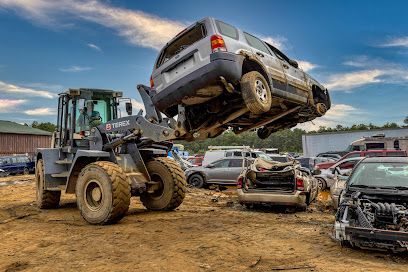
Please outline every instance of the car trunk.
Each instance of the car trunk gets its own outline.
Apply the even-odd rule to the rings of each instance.
[[[287,192],[291,192],[295,191],[296,187],[295,169],[296,165],[292,162],[285,163],[273,162],[269,162],[263,161],[260,165],[258,158],[247,172],[246,177],[246,188],[249,190],[279,191]],[[258,160],[258,164],[256,161]]]
[[[160,91],[184,76],[201,67],[209,62],[209,57],[211,49],[210,40],[207,36],[207,29],[205,23],[198,23],[193,26],[185,30],[181,33],[164,48],[160,54],[156,66],[156,68],[152,76],[156,90]]]

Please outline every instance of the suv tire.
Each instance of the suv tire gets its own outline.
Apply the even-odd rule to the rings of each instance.
[[[256,71],[252,71],[243,75],[241,79],[241,89],[243,100],[249,111],[255,114],[261,114],[269,111],[272,103],[272,97],[268,83],[262,74]]]
[[[188,180],[189,185],[190,185],[196,188],[203,188],[205,184],[204,178],[200,174],[196,173],[196,174],[191,175]]]

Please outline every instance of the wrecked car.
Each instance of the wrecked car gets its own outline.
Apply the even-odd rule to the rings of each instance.
[[[354,158],[349,158],[342,160],[340,160],[333,165],[329,168],[320,170],[321,169],[315,169],[321,173],[315,176],[319,183],[319,190],[323,190],[327,188],[331,188],[335,182],[335,177],[339,175],[349,175],[352,170],[354,167],[363,157],[352,157]]]
[[[215,137],[230,127],[238,134],[258,127],[258,137],[265,139],[273,132],[315,119],[316,117],[324,115],[331,106],[329,94],[326,88],[302,70],[296,61],[288,57],[274,46],[256,37],[233,26],[213,18],[205,18],[188,27],[166,44],[157,57],[150,80],[151,89],[149,94],[156,108],[168,117],[178,116],[178,120],[172,124],[184,139]]]
[[[237,183],[238,201],[243,205],[250,206],[253,204],[265,204],[281,206],[289,206],[305,210],[310,203],[317,197],[318,191],[318,186],[317,181],[310,172],[310,170],[302,167],[297,161],[286,162],[284,163],[269,161],[257,158],[245,168],[238,178]]]
[[[375,157],[371,158],[366,158],[360,161],[352,172],[347,182],[346,188],[342,192],[340,196],[340,204],[336,214],[333,237],[343,244],[366,249],[389,250],[395,252],[407,251],[408,247],[408,158],[404,157]]]

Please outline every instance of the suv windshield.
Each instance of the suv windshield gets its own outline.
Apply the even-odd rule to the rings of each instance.
[[[171,59],[174,55],[178,54],[191,45],[200,40],[206,36],[206,30],[203,24],[199,23],[189,30],[182,34],[178,37],[171,43],[165,47],[160,56],[156,65],[156,68],[160,67],[164,63]]]
[[[354,173],[351,177],[349,181],[350,186],[384,187],[408,187],[408,164],[402,163],[380,162],[382,163],[363,163],[359,164]]]

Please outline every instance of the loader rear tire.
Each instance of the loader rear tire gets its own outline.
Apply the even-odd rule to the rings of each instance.
[[[149,161],[146,165],[148,171],[152,181],[155,182],[159,182],[159,188],[152,193],[145,193],[140,196],[141,201],[146,208],[150,210],[173,210],[179,206],[180,206],[184,199],[186,190],[186,178],[184,173],[176,161],[169,158],[162,157]]]
[[[130,204],[131,188],[126,176],[121,167],[114,163],[106,161],[99,161],[90,164],[83,168],[78,177],[76,185],[76,189],[77,205],[83,218],[89,223],[102,225],[115,223],[122,219],[128,210]]]
[[[50,191],[45,189],[44,171],[44,167],[43,160],[39,159],[36,166],[35,170],[36,188],[36,194],[37,204],[40,209],[53,209],[58,207],[60,201],[61,191]]]
[[[243,100],[249,111],[255,114],[261,114],[269,111],[271,107],[272,101],[272,97],[269,85],[267,81],[262,74],[256,71],[252,71],[243,75],[240,83],[242,95]]]

